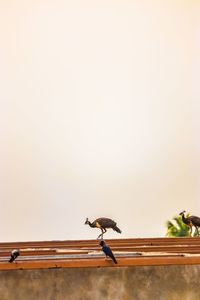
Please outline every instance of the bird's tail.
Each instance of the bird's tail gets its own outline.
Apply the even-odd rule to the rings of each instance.
[[[9,260],[10,264],[11,263],[15,260],[14,259],[12,256]]]
[[[122,232],[116,225],[114,228],[113,226],[113,230],[119,233],[123,233]]]
[[[117,264],[117,261],[114,255],[112,257],[113,262],[116,264]]]

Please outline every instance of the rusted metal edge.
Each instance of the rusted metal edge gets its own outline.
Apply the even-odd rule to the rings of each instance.
[[[1,242],[0,244],[0,248],[7,248],[9,249],[14,247],[15,248],[25,248],[29,247],[32,248],[51,247],[49,248],[56,247],[54,248],[63,247],[82,247],[93,246],[97,244],[98,244],[98,240],[93,239],[91,240],[63,240],[41,241],[37,241],[15,242]],[[118,245],[128,244],[145,245],[143,244],[150,245],[155,245],[155,246],[164,244],[200,244],[200,237],[177,237],[179,238],[172,237],[174,238],[168,237],[161,237],[157,238],[139,238],[109,239],[105,238],[107,242],[114,246],[115,242]]]
[[[16,262],[14,263],[0,262],[0,271],[7,270],[23,270],[40,269],[63,268],[88,268],[111,267],[123,267],[146,266],[152,266],[187,265],[200,265],[200,256],[175,256],[173,257],[148,257],[126,258],[117,258],[119,264],[115,264],[109,259],[99,258],[91,259],[87,259],[59,260],[37,261]]]

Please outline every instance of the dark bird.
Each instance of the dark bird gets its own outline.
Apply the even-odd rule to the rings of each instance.
[[[20,250],[19,249],[15,249],[11,252],[11,256],[9,262],[12,263],[20,254]]]
[[[199,237],[199,234],[198,227],[200,227],[200,218],[196,216],[192,216],[186,217],[185,216],[186,211],[182,211],[179,215],[183,216],[182,217],[182,220],[186,225],[190,227],[190,236],[192,232],[192,227],[193,225],[196,229],[196,231]]]
[[[103,218],[99,218],[95,220],[91,223],[88,219],[87,217],[85,223],[86,225],[87,223],[90,227],[94,228],[98,228],[101,229],[101,233],[102,232],[97,238],[97,240],[100,236],[103,237],[103,234],[106,233],[107,230],[105,229],[111,228],[115,231],[119,233],[121,233],[121,230],[116,226],[117,224],[116,222],[108,218],[101,217]]]
[[[106,257],[110,257],[116,265],[117,263],[117,261],[110,247],[107,245],[106,244],[102,239],[99,244],[101,247],[102,245],[102,251],[105,253]]]

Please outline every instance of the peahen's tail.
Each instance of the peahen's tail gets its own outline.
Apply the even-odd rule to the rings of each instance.
[[[119,233],[123,233],[122,232],[116,225],[114,228],[113,226],[113,230]]]

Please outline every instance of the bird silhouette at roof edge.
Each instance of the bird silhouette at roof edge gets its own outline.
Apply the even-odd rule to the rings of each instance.
[[[186,211],[182,211],[179,215],[183,216],[182,217],[182,221],[187,225],[190,227],[190,236],[192,233],[192,227],[193,225],[196,229],[196,231],[199,237],[199,234],[198,227],[200,227],[200,218],[196,216],[192,216],[186,217],[185,216]]]
[[[88,219],[87,217],[85,223],[86,224],[93,228],[97,228],[101,229],[101,234],[96,238],[98,239],[99,237],[103,238],[103,236],[107,231],[106,229],[112,228],[115,231],[119,233],[121,233],[121,231],[117,226],[116,227],[117,223],[111,219],[103,217],[102,217],[95,220],[91,223]]]
[[[20,254],[20,250],[19,249],[16,249],[12,250],[10,259],[9,260],[9,261],[11,264],[14,260],[15,262],[15,260]]]
[[[99,244],[101,247],[102,245],[102,250],[106,256],[106,257],[110,257],[116,265],[117,263],[117,261],[110,247],[107,245],[106,244],[104,240],[101,240]]]

